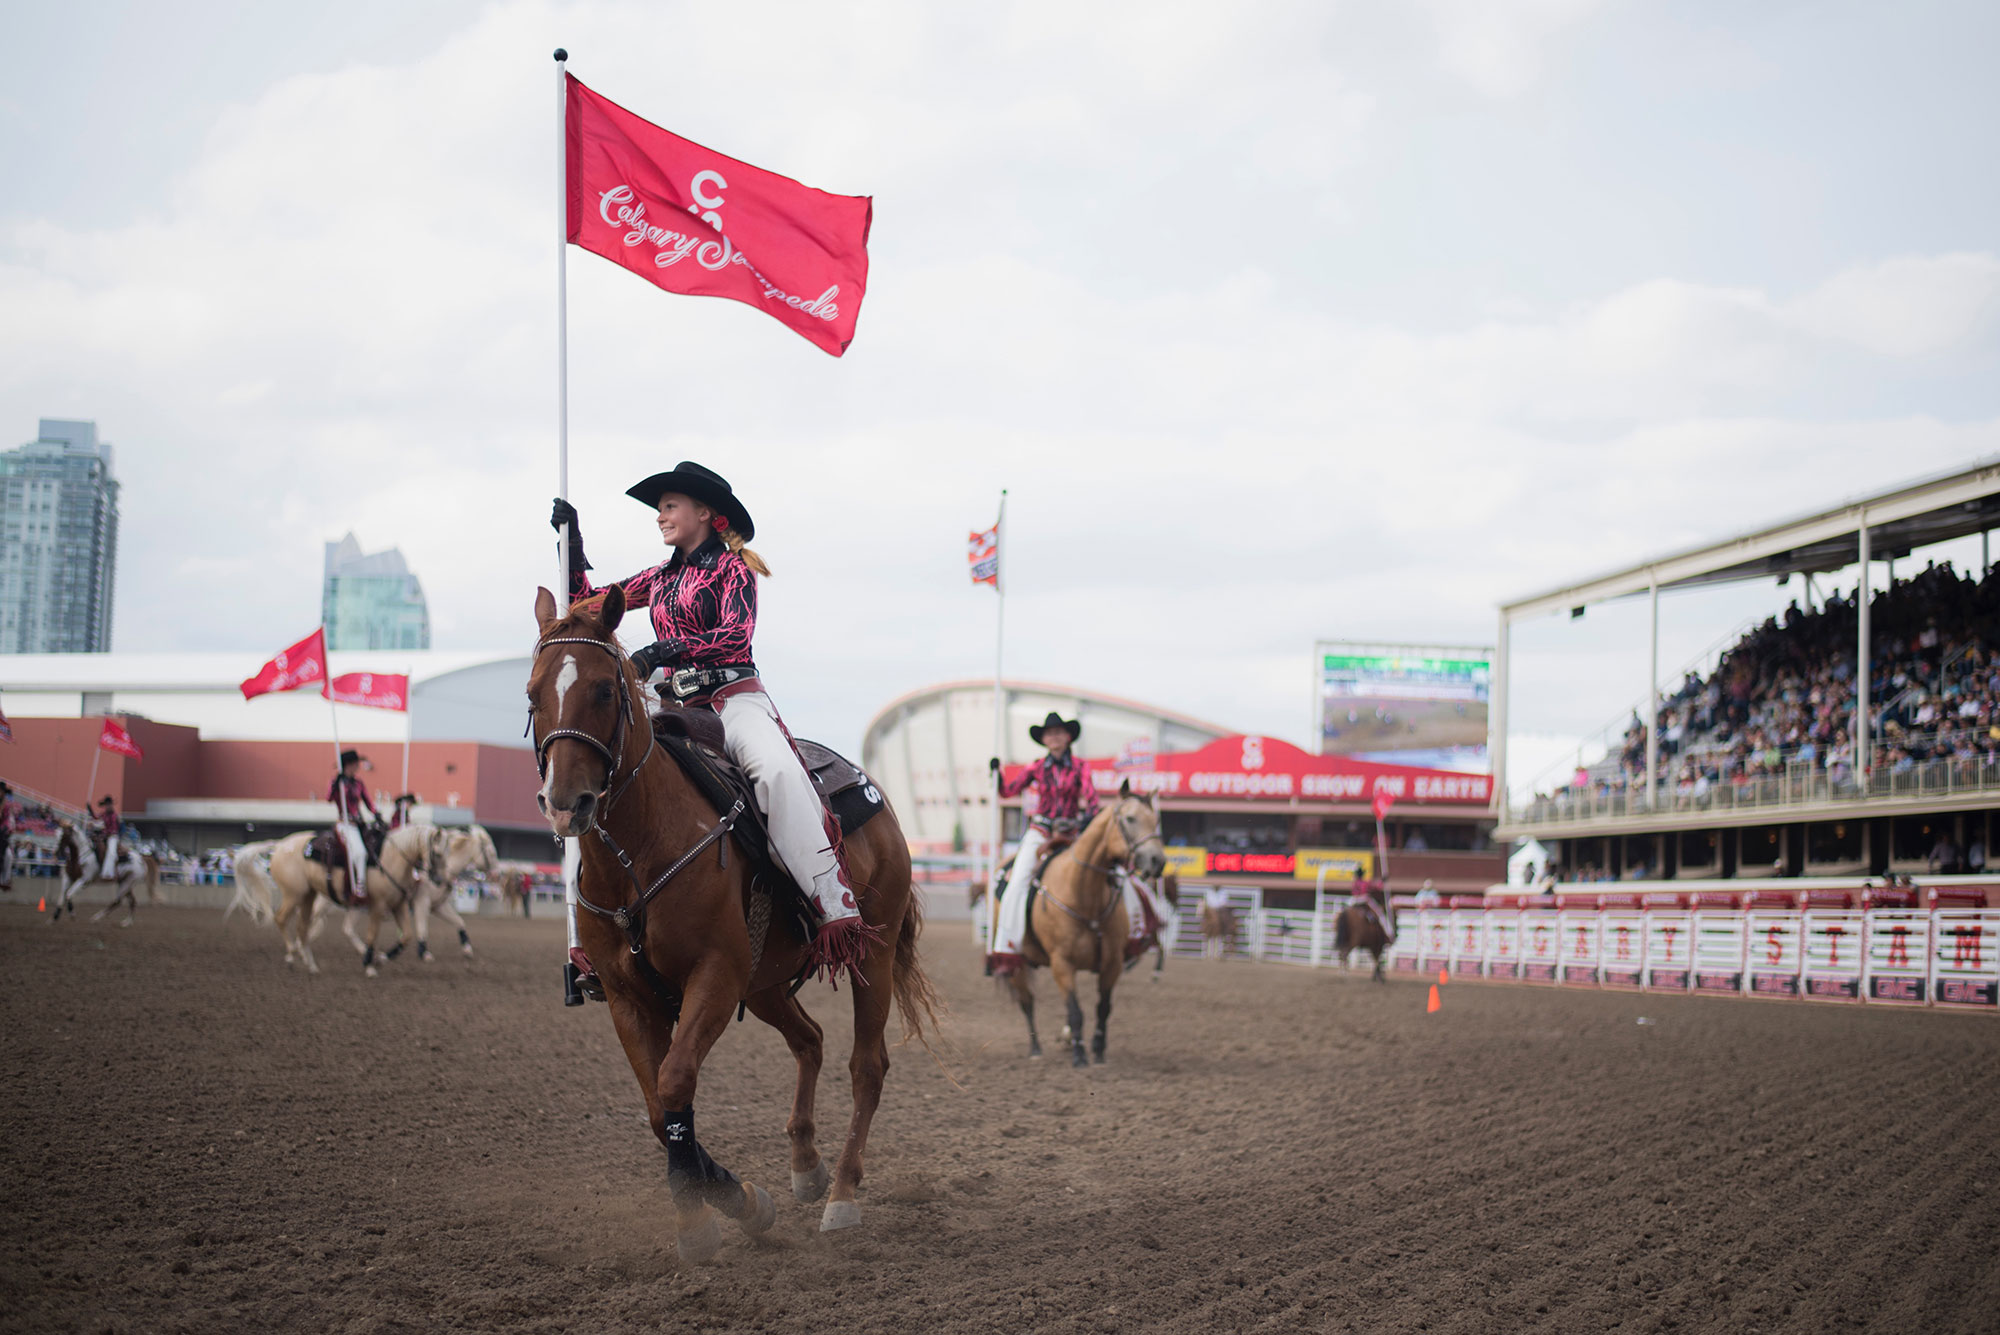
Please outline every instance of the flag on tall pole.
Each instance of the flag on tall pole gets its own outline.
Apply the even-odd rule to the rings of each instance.
[[[327,690],[330,699],[337,703],[403,712],[408,712],[409,679],[407,675],[364,673],[347,674],[329,679]]]
[[[831,194],[715,152],[650,123],[569,77],[565,83],[566,240],[614,262],[671,293],[729,298],[762,310],[835,357],[842,355],[852,341],[867,280],[872,199]]]
[[[1378,787],[1374,793],[1371,804],[1376,826],[1376,846],[1378,862],[1378,878],[1383,884],[1385,897],[1387,893],[1387,859],[1386,836],[1384,820],[1396,801],[1396,794],[1387,788]]]
[[[327,666],[323,626],[293,645],[279,652],[255,675],[241,683],[240,689],[246,700],[263,694],[296,690],[311,686],[324,688]]]
[[[1002,489],[996,523],[983,534],[973,532],[968,553],[973,581],[989,583],[996,592],[996,644],[995,648],[993,756],[1004,762],[1006,756],[1004,729],[1006,706],[1003,682],[1004,640],[1004,584],[1002,580],[1002,545],[1007,491]],[[1003,888],[997,882],[1003,825],[1000,799],[996,788],[991,797],[992,815],[989,832],[987,870],[989,929],[987,945],[989,950],[997,928],[1000,896]],[[982,561],[991,561],[990,575],[982,573]],[[987,551],[981,555],[982,542]]]
[[[144,760],[143,751],[120,724],[109,718],[104,718],[98,741],[99,748],[136,761]]]

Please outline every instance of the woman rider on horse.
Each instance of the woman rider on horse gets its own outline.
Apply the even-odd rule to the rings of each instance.
[[[839,828],[827,812],[777,710],[762,686],[751,652],[757,605],[756,577],[771,573],[760,557],[745,545],[755,534],[752,517],[724,478],[697,463],[683,462],[672,471],[651,475],[625,493],[656,512],[660,537],[675,552],[667,562],[617,582],[629,610],[647,605],[655,640],[631,655],[642,681],[661,668],[669,674],[660,691],[684,706],[713,708],[722,722],[728,755],[750,780],[765,818],[774,857],[812,901],[822,921],[813,948],[814,965],[832,976],[858,965],[867,952],[866,930],[841,858]],[[574,507],[558,498],[550,521],[555,528],[570,527],[570,596],[574,601],[597,596],[612,587],[591,585]]]
[[[328,799],[336,809],[336,836],[345,854],[347,889],[345,896],[334,895],[337,901],[349,906],[361,903],[366,898],[367,848],[361,831],[362,811],[379,821],[380,816],[359,773],[364,757],[357,751],[349,749],[340,754],[340,769],[329,788]],[[329,867],[329,887],[333,885],[333,868]]]
[[[1053,838],[1071,842],[1098,811],[1098,800],[1087,770],[1070,752],[1082,729],[1079,720],[1064,720],[1052,711],[1042,724],[1029,727],[1030,738],[1048,752],[1011,781],[1002,778],[999,758],[989,761],[1002,798],[1018,796],[1032,785],[1037,789],[1037,807],[1016,854],[1011,873],[999,905],[999,923],[988,958],[989,970],[1000,977],[1016,971],[1023,964],[1022,945],[1028,923],[1028,886],[1037,870],[1043,849]]]

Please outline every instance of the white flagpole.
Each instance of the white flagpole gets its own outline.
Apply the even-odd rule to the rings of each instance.
[[[557,68],[557,194],[558,398],[558,496],[568,499],[566,267],[568,184],[566,112],[567,108],[566,49],[558,48],[553,52]],[[577,924],[577,878],[580,859],[576,839],[565,839],[563,862],[567,946],[572,952],[580,946]],[[556,592],[557,606],[566,612],[569,605],[570,568],[569,561],[570,528],[566,523],[559,532],[559,583]],[[580,972],[567,954],[564,965],[564,1005],[581,1006],[585,1000],[576,982]]]
[[[1004,488],[1000,495],[999,513],[995,526],[996,654],[995,658],[993,755],[1003,760],[1005,702],[1002,681],[1002,668],[1004,653],[1004,611],[1005,581],[1004,576],[1006,545],[1004,522],[1007,492]],[[989,917],[988,950],[996,938],[1001,887],[996,881],[1003,827],[1002,808],[996,784],[993,792],[988,859],[987,895]]]
[[[92,805],[96,784],[96,776],[103,749],[102,744],[102,721],[101,719],[99,736],[93,740],[93,759],[83,809],[87,820],[93,809]]]

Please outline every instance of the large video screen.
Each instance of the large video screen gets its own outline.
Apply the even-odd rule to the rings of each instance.
[[[1478,647],[1363,644],[1322,641],[1315,646],[1320,747],[1322,754],[1343,754],[1390,763],[1484,772],[1487,767],[1488,713],[1493,650]]]

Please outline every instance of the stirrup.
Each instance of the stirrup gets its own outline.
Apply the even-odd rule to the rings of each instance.
[[[576,972],[575,983],[578,990],[589,1000],[604,1002],[606,998],[601,979],[581,947],[572,947],[569,951],[569,962]]]

